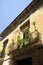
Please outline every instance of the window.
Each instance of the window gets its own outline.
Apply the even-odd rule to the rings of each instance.
[[[27,21],[22,25],[20,26],[20,30],[23,31],[25,30],[23,29],[30,28],[30,20],[29,20]]]
[[[5,48],[8,42],[8,39],[4,41],[3,44],[3,48]]]
[[[30,26],[30,20],[27,21],[22,25],[20,27],[21,32],[22,30],[23,35],[23,39],[26,38],[28,39],[28,33]]]
[[[4,55],[7,43],[8,43],[8,39],[4,41],[3,44],[3,49],[1,55],[2,53],[2,57]]]
[[[23,40],[24,38],[27,39],[29,38],[28,33],[29,28],[28,28],[24,30],[23,35]]]

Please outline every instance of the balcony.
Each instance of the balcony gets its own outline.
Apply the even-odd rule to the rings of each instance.
[[[41,42],[41,37],[40,33],[36,30],[37,31],[32,32],[29,37],[28,39],[23,39],[19,41],[18,49],[19,47],[20,49],[20,45],[21,45],[21,48],[25,46],[34,45],[38,45],[39,44],[38,41],[40,40]],[[21,43],[22,44],[20,44],[20,43]]]
[[[30,35],[30,38],[26,39],[19,40],[19,44],[17,43],[18,45],[17,45],[17,49],[14,49],[14,48],[10,49],[9,53],[8,53],[8,55],[11,54],[14,52],[14,53],[18,51],[19,52],[21,53],[22,52],[26,51],[28,49],[32,47],[39,46],[41,45],[42,41],[41,41],[41,36],[40,33],[37,30],[31,33]],[[14,52],[14,51],[16,51]]]

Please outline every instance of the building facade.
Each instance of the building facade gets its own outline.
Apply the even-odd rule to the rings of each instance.
[[[27,65],[25,64],[32,65],[43,65],[43,0],[34,0],[23,10],[24,11],[20,13],[16,18],[17,19],[14,19],[12,23],[1,33],[2,39],[0,41],[0,46],[1,44],[0,49],[0,65],[6,65],[4,64],[9,65],[21,65],[19,64],[23,65]]]

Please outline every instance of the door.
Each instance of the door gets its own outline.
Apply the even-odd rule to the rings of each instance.
[[[17,65],[32,65],[32,58],[30,58],[32,57],[20,60],[17,61]]]

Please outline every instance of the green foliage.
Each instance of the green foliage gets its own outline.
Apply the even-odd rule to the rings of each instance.
[[[34,27],[35,31],[35,34],[37,38],[41,38],[40,34],[37,29],[36,26],[36,22],[33,22]]]
[[[3,49],[0,53],[3,58],[5,51],[5,50]]]
[[[28,43],[29,45],[29,38],[31,37],[31,33],[28,27],[25,31],[26,35],[27,33],[26,38],[22,39],[21,38],[19,35],[17,38],[17,46],[20,48],[22,48],[24,44],[26,46]]]
[[[23,44],[26,46],[28,43],[28,39],[23,39]]]
[[[31,33],[29,27],[27,30],[26,28],[26,32],[29,40],[30,36],[31,38]]]
[[[31,23],[34,25],[35,31],[36,29],[36,22]]]
[[[36,24],[36,22],[31,23],[35,26]]]
[[[28,45],[32,36],[31,35],[30,29],[28,27],[25,31],[26,35],[27,36],[23,39],[22,40],[20,36],[17,37],[17,47],[22,48],[22,47],[27,45],[27,43]]]
[[[22,44],[23,46],[22,41],[22,40],[20,36],[18,36],[17,39],[17,46],[21,48],[22,48]]]
[[[22,48],[24,44],[26,46],[28,43],[28,39],[22,39],[17,42],[17,46],[20,48]]]
[[[13,48],[13,47],[15,43],[13,38],[12,41],[8,47],[9,49]]]
[[[21,39],[21,37],[19,35],[17,38],[18,43]]]
[[[12,39],[12,44],[11,42],[12,46],[16,43],[14,43],[14,39]]]

